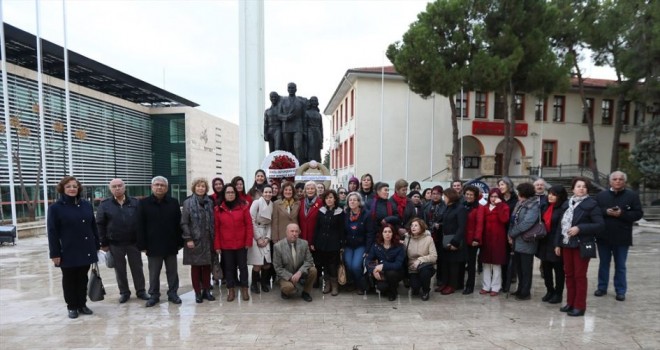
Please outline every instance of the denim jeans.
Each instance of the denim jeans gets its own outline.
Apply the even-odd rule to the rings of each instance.
[[[609,281],[610,265],[613,256],[615,266],[613,279],[615,291],[617,295],[625,295],[627,290],[626,269],[626,262],[629,248],[628,246],[612,245],[600,242],[597,242],[598,253],[600,262],[599,261],[598,282],[598,290],[607,291]]]
[[[365,289],[365,286],[363,282],[363,256],[367,247],[361,246],[353,248],[347,247],[344,248],[344,263],[349,276],[350,281],[351,279],[356,287],[356,288]]]

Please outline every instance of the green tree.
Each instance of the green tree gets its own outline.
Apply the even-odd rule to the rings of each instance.
[[[596,141],[594,129],[594,120],[589,112],[589,107],[584,88],[584,79],[580,65],[584,58],[581,53],[592,43],[594,33],[593,26],[599,6],[597,0],[552,0],[550,4],[550,11],[554,12],[556,22],[551,36],[554,48],[564,60],[566,64],[570,66],[578,81],[578,89],[583,109],[583,117],[587,122],[588,131],[590,142],[590,167],[592,171],[592,177],[595,182],[599,183],[599,173],[596,155]]]
[[[452,179],[459,179],[460,155],[460,143],[458,137],[457,110],[454,96],[463,88],[469,90],[472,85],[470,79],[470,62],[477,49],[475,36],[477,29],[475,0],[439,0],[427,5],[426,11],[419,14],[417,19],[403,36],[402,40],[389,45],[386,54],[398,73],[402,75],[412,91],[426,98],[435,93],[447,97],[450,103],[452,126]]]
[[[322,163],[327,169],[331,169],[330,166],[330,149],[328,149],[325,154],[323,158],[323,163]]]
[[[553,91],[560,91],[568,87],[569,67],[559,59],[557,52],[552,51],[550,37],[556,19],[545,0],[484,0],[479,2],[480,15],[476,19],[483,18],[483,28],[477,41],[482,45],[471,63],[472,81],[476,81],[481,88],[498,92],[511,102],[506,109],[504,121],[505,127],[505,150],[503,156],[503,174],[507,176],[513,148],[515,121],[514,113],[516,104],[516,94],[520,92],[541,96],[545,96]]]
[[[656,188],[660,187],[660,118],[654,118],[641,133],[641,141],[632,149],[633,162],[638,168],[642,175],[646,185],[651,188]]]

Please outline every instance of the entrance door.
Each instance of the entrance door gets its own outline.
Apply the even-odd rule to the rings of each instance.
[[[497,175],[502,175],[503,173],[503,154],[501,153],[496,153],[495,156],[495,165],[494,174]]]

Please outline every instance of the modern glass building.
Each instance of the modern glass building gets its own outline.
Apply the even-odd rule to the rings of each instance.
[[[224,175],[221,167],[222,151],[233,147],[220,147],[220,143],[233,142],[231,138],[219,137],[227,133],[237,134],[237,126],[218,118],[213,117],[195,109],[197,104],[69,50],[70,100],[70,126],[66,123],[66,117],[63,48],[42,39],[43,63],[43,106],[39,105],[37,76],[36,36],[4,23],[7,58],[7,83],[10,123],[0,123],[0,195],[2,207],[0,222],[11,219],[8,162],[13,158],[17,214],[20,219],[28,216],[28,201],[36,204],[36,216],[43,216],[43,195],[33,196],[42,189],[41,156],[46,158],[46,179],[49,201],[56,199],[55,186],[63,176],[69,175],[67,132],[70,128],[73,172],[85,187],[85,196],[96,204],[110,194],[106,186],[112,178],[121,178],[126,182],[130,196],[142,196],[150,194],[150,179],[158,174],[167,177],[170,183],[170,195],[183,200],[193,173],[200,173],[207,177]],[[187,155],[194,146],[186,132],[198,124],[209,124],[222,133],[212,138],[216,147],[208,147],[216,164],[204,164],[205,169],[195,171]],[[44,113],[45,155],[41,155],[40,110]],[[0,84],[0,110],[4,118],[4,100],[2,88],[5,84]],[[6,128],[11,132],[12,150],[8,149],[5,138]]]

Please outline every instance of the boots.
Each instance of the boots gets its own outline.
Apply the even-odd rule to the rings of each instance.
[[[260,292],[259,283],[261,279],[261,275],[259,271],[252,270],[252,280],[250,288],[251,293],[259,294]]]
[[[196,303],[202,303],[203,301],[202,293],[195,293],[195,299]]]
[[[562,302],[563,294],[563,289],[557,289],[553,294],[551,298],[550,298],[548,302],[551,304],[558,304]]]
[[[262,271],[260,283],[261,283],[261,290],[264,292],[269,292],[270,290],[270,269],[268,270],[264,270]]]
[[[249,301],[250,297],[249,295],[248,288],[246,287],[241,287],[241,292],[242,300],[245,301]]]
[[[334,278],[330,278],[331,290],[331,295],[333,296],[337,296],[339,293],[339,287],[338,280],[335,276]]]
[[[549,300],[553,297],[555,293],[553,289],[551,288],[547,288],[547,293],[543,296],[542,301],[545,302],[549,302]]]
[[[203,299],[207,299],[209,301],[214,301],[215,299],[215,298],[210,290],[202,290],[202,291],[201,295]]]
[[[228,292],[227,299],[228,302],[231,302],[235,300],[236,294],[235,288],[228,288]]]
[[[323,294],[327,294],[331,292],[331,286],[329,278],[324,278],[323,281]]]

